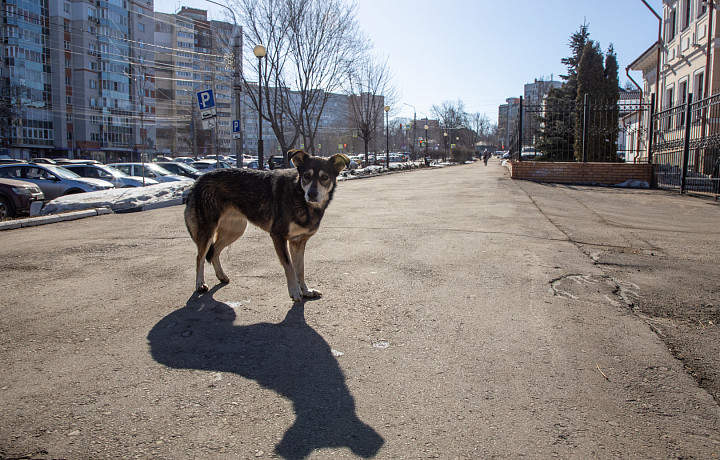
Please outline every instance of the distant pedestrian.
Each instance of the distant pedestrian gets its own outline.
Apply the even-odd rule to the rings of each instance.
[[[490,156],[489,152],[487,151],[485,151],[483,155],[483,157],[484,165],[487,166],[488,160]]]

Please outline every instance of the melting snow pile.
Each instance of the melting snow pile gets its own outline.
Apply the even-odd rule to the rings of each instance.
[[[45,204],[40,214],[45,215],[56,214],[66,212],[108,207],[115,212],[143,207],[160,203],[171,202],[182,203],[184,196],[189,188],[195,181],[192,180],[156,184],[143,187],[115,189],[104,191],[92,192],[68,195],[57,198]]]

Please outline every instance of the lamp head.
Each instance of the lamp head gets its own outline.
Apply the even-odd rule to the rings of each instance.
[[[259,44],[254,47],[253,52],[254,55],[259,58],[262,58],[266,56],[266,48],[261,44]]]

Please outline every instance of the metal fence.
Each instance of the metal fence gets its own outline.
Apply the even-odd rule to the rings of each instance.
[[[657,187],[678,190],[682,193],[689,192],[718,195],[720,190],[720,94],[715,95],[693,102],[691,93],[685,102],[659,112],[653,115],[651,155]]]
[[[592,101],[587,97],[582,102],[566,104],[548,101],[542,104],[524,104],[521,97],[518,115],[510,128],[510,156],[518,160],[653,163],[656,187],[687,192],[720,195],[720,93],[694,102],[692,96],[670,108],[657,112],[653,112],[654,96],[650,103],[628,102],[622,101],[616,105]]]
[[[616,104],[609,104],[602,101],[592,101],[589,97],[585,97],[582,102],[574,103],[548,101],[542,104],[524,104],[521,97],[519,115],[511,128],[510,151],[514,159],[531,159],[541,161],[586,161],[647,163],[647,132],[650,113],[650,104],[627,101],[622,101]]]

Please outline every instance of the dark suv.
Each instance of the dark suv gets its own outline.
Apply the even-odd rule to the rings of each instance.
[[[13,179],[0,178],[0,220],[17,216],[29,214],[31,205],[34,201],[44,201],[45,198],[43,193],[38,186],[32,183]]]

